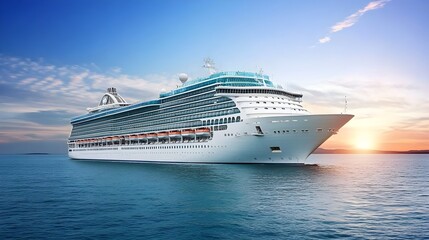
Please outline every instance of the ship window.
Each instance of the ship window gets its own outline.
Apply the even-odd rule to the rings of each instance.
[[[237,122],[240,122],[240,116],[237,116]]]
[[[280,147],[274,146],[276,147],[270,147],[271,151],[274,152],[281,152],[281,151]]]
[[[232,123],[236,122],[235,121],[235,117],[232,117]]]
[[[216,119],[215,122],[215,124],[218,124],[218,119]]]
[[[228,123],[231,123],[231,117],[228,118]]]
[[[224,123],[227,123],[227,118],[224,118]]]
[[[219,124],[223,124],[223,119],[220,119]]]
[[[204,127],[206,125],[206,121],[204,119],[203,124]]]

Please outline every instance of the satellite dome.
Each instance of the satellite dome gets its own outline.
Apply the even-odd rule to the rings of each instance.
[[[188,79],[188,75],[185,73],[180,73],[179,75],[179,79],[182,83],[182,84],[186,82]]]

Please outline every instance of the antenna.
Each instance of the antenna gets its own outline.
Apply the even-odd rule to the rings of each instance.
[[[345,100],[344,113],[348,112],[347,111],[347,98],[345,95]]]
[[[259,69],[259,74],[261,77],[262,82],[264,85],[265,87],[266,85],[266,84],[263,74],[264,73],[262,67]]]
[[[214,66],[215,64],[213,60],[209,58],[205,58],[207,59],[204,59],[204,63],[203,68],[207,68],[209,72],[210,75],[216,73],[216,68]]]

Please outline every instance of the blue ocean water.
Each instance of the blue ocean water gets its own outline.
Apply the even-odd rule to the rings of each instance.
[[[429,239],[429,155],[312,155],[308,162],[318,163],[318,166],[295,167],[276,165],[168,164],[139,164],[81,161],[69,160],[65,155],[1,155],[0,163],[0,239],[30,238],[35,239],[246,239]]]

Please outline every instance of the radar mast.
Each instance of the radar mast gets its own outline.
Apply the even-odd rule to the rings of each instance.
[[[216,68],[214,66],[215,64],[213,60],[209,58],[205,58],[207,59],[204,59],[204,63],[203,68],[207,68],[209,72],[210,75],[214,74],[215,72],[216,74]]]

